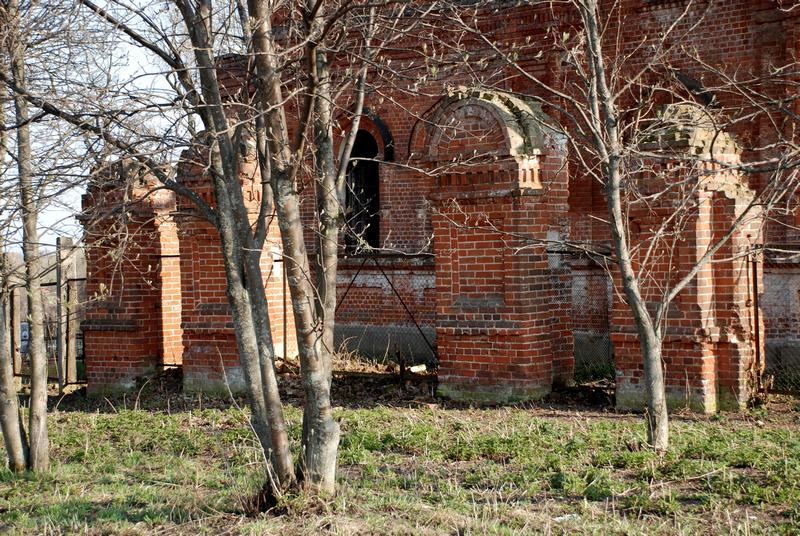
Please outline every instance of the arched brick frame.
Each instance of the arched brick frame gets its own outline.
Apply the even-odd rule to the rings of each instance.
[[[378,144],[379,151],[377,157],[378,160],[389,162],[394,161],[394,139],[391,131],[389,127],[383,119],[369,108],[365,108],[359,121],[359,130],[368,131]],[[336,128],[337,132],[335,139],[340,142],[344,139],[343,134],[349,131],[352,124],[352,118],[348,116],[343,115],[338,119]],[[337,153],[338,155],[342,147],[339,147]]]
[[[762,288],[762,280],[753,281],[749,252],[761,239],[762,216],[757,212],[738,225],[711,262],[706,263],[672,303],[662,342],[662,353],[668,404],[672,407],[689,407],[709,414],[721,409],[742,408],[751,398],[757,383],[756,332],[764,330],[761,325],[756,326],[752,297],[753,290]],[[689,272],[712,245],[726,233],[754,199],[755,193],[737,168],[740,163],[740,151],[733,136],[717,130],[702,108],[690,105],[674,105],[665,108],[659,119],[661,127],[643,149],[652,154],[661,154],[657,160],[645,162],[643,169],[652,170],[639,177],[645,192],[663,192],[655,203],[629,206],[628,215],[637,222],[637,231],[629,235],[634,262],[638,262],[643,243],[649,246],[653,231],[674,214],[675,206],[686,202],[685,195],[691,195],[694,209],[683,218],[681,242],[674,244],[665,242],[650,249],[648,264],[642,273],[654,275],[640,278],[640,287],[644,298],[660,299],[665,279],[675,281]],[[616,366],[616,403],[620,409],[642,409],[646,402],[640,345],[629,307],[617,301],[612,308],[611,340],[614,346]],[[689,185],[688,192],[678,193],[668,187],[674,182]],[[618,274],[614,273],[616,288],[621,288]]]
[[[497,91],[482,91],[462,89],[444,98],[416,123],[411,134],[408,153],[412,161],[422,166],[428,166],[450,160],[452,169],[467,173],[488,165],[494,170],[503,169],[509,180],[518,182],[520,187],[541,188],[540,167],[540,156],[544,154],[563,156],[564,138],[550,125],[551,121],[542,111],[538,103]],[[463,141],[470,136],[466,130],[459,131],[457,125],[470,121],[495,126],[491,135],[482,138],[479,133],[463,148],[478,150],[478,158],[469,158],[453,161],[453,154],[439,154],[443,140]],[[459,162],[464,165],[459,169]]]
[[[502,128],[502,134],[505,145],[499,153],[516,157],[535,154],[546,147],[546,136],[556,131],[546,126],[550,123],[537,103],[496,91],[483,91],[462,89],[440,100],[438,104],[415,124],[410,140],[409,153],[418,157],[433,158],[436,152],[436,146],[431,141],[441,136],[442,127],[449,126],[446,120],[472,113],[496,121]]]
[[[387,197],[387,191],[389,184],[393,179],[394,173],[392,168],[381,163],[386,162],[393,162],[395,150],[394,139],[390,128],[380,116],[370,109],[365,107],[359,122],[358,131],[365,131],[370,134],[377,144],[378,152],[374,159],[380,164],[378,168],[379,197],[383,202]],[[353,123],[353,118],[343,113],[336,121],[335,134],[334,138],[339,144],[336,148],[336,153],[341,159],[342,144]],[[381,209],[380,239],[382,244],[387,234],[391,232],[391,226],[383,224],[385,210]]]
[[[564,145],[537,104],[502,93],[465,90],[445,98],[415,127],[409,144],[413,161],[436,172],[438,185],[431,197],[433,208],[434,247],[436,262],[436,320],[440,373],[440,392],[448,397],[473,401],[502,402],[536,398],[549,392],[554,381],[572,379],[572,340],[569,330],[569,276],[559,256],[547,252],[546,243],[566,233],[568,175],[564,162]]]

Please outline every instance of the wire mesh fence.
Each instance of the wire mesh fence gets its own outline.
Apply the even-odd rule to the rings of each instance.
[[[431,256],[382,255],[351,258],[341,263],[338,275],[338,302],[335,341],[338,348],[378,361],[394,361],[408,365],[436,363],[436,335],[434,323],[435,281]]]
[[[371,359],[397,361],[408,364],[436,362],[435,297],[435,278],[433,261],[428,257],[392,257],[383,256],[350,259],[343,263],[339,275],[339,308],[337,312],[336,342],[341,348]],[[764,249],[763,292],[759,303],[764,327],[765,385],[774,392],[800,393],[800,245]],[[601,381],[613,382],[615,375],[614,349],[610,338],[612,298],[613,289],[609,275],[605,270],[587,263],[576,263],[571,270],[571,292],[562,295],[571,301],[571,318],[575,365],[575,381],[580,384]]]
[[[800,246],[791,245],[764,249],[763,293],[761,308],[763,312],[765,360],[765,385],[774,392],[783,392],[800,394]]]
[[[584,383],[600,380],[614,380],[615,372],[613,349],[610,338],[610,324],[609,320],[612,288],[610,278],[605,270],[597,268],[578,268],[572,270],[572,290],[571,294],[572,304],[572,327],[575,363],[575,382]]]

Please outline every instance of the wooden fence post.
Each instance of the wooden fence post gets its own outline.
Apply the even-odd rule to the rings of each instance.
[[[68,384],[77,382],[77,336],[80,325],[80,320],[78,314],[80,305],[79,304],[78,286],[76,279],[73,277],[67,280],[67,306],[68,310],[67,317],[67,326],[66,348],[67,352],[66,363],[66,379]],[[73,255],[72,262],[73,272],[75,265],[75,260]]]
[[[13,325],[11,321],[11,312],[13,308],[9,291],[9,286],[7,278],[4,277],[0,283],[0,291],[5,296],[5,300],[0,300],[0,304],[3,308],[3,324],[2,328],[8,338],[6,340],[8,354],[13,364],[14,348]],[[5,255],[1,251],[0,255]]]

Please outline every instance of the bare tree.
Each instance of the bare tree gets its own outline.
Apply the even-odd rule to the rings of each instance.
[[[0,3],[0,69],[3,73],[1,106],[4,117],[2,127],[2,187],[4,194],[2,217],[3,248],[21,248],[24,259],[24,280],[27,299],[31,387],[30,391],[27,432],[18,417],[12,417],[17,404],[13,378],[4,374],[2,378],[5,397],[3,430],[6,441],[16,446],[9,450],[11,466],[19,469],[19,452],[23,453],[26,468],[36,471],[46,471],[49,467],[49,444],[47,425],[48,358],[45,340],[45,314],[41,284],[42,277],[51,269],[42,262],[43,235],[52,230],[42,219],[42,214],[50,208],[61,206],[84,180],[87,164],[84,154],[76,155],[76,146],[85,151],[85,138],[80,130],[32,108],[25,94],[30,90],[56,101],[82,94],[89,83],[95,87],[97,102],[103,102],[104,79],[111,56],[100,54],[103,35],[95,33],[80,20],[75,9],[65,10],[59,3],[10,0]],[[17,268],[6,263],[2,271],[5,289]],[[13,104],[13,119],[6,118],[8,102]],[[7,100],[8,88],[12,85],[20,89]],[[14,166],[6,166],[6,155],[11,156]],[[8,373],[10,364],[3,362],[3,370]],[[49,222],[52,226],[61,227],[60,222]],[[77,74],[82,70],[91,70],[86,74]]]
[[[515,35],[508,38],[490,24],[493,7],[487,3],[477,3],[466,9],[461,2],[444,11],[440,28],[449,28],[451,38],[438,40],[439,54],[455,62],[468,57],[461,70],[469,75],[461,82],[479,89],[491,88],[540,103],[551,119],[541,123],[542,129],[564,137],[570,151],[569,172],[601,186],[607,208],[606,216],[592,215],[606,227],[608,239],[602,243],[558,240],[558,246],[589,254],[609,267],[634,322],[644,370],[648,443],[659,452],[668,448],[668,412],[662,351],[677,299],[711,265],[750,255],[758,244],[765,214],[784,208],[796,191],[798,152],[786,129],[775,129],[772,140],[739,147],[733,137],[744,123],[763,120],[786,106],[770,92],[744,91],[746,77],[738,76],[738,98],[731,98],[733,84],[722,67],[705,62],[704,52],[682,46],[705,22],[709,7],[688,1],[679,17],[664,24],[652,35],[633,41],[622,38],[627,3],[610,0],[567,0],[560,2],[532,2],[527,6],[560,21],[543,37]],[[744,198],[724,229],[715,229],[706,243],[696,243],[699,252],[688,265],[677,257],[692,222],[710,203],[701,192],[714,190],[733,173]],[[769,175],[759,190],[747,194],[752,175]],[[648,227],[640,230],[632,214],[647,214]],[[738,240],[736,236],[750,234],[749,240]],[[787,78],[787,67],[782,67],[781,76]],[[686,75],[687,67],[699,75]]]
[[[112,106],[88,111],[84,102],[58,102],[28,90],[10,77],[0,77],[20,97],[40,111],[72,124],[103,142],[103,151],[136,161],[160,180],[161,185],[187,197],[218,231],[227,282],[227,293],[252,416],[252,425],[268,460],[267,474],[273,494],[300,484],[315,492],[333,493],[340,429],[334,417],[330,394],[337,265],[340,229],[344,221],[346,169],[363,107],[365,89],[375,60],[376,36],[381,35],[382,46],[403,35],[398,20],[414,26],[414,19],[394,16],[402,12],[402,5],[348,1],[275,2],[256,0],[238,4],[176,0],[167,15],[116,3],[103,6],[87,0],[78,3],[159,64],[172,96],[163,99],[151,91],[119,88],[126,112]],[[293,461],[274,363],[275,354],[260,262],[273,212],[278,221],[292,299],[305,395],[302,439],[297,467]],[[201,155],[215,194],[211,204],[176,180],[166,165],[185,147],[194,155]],[[240,181],[245,155],[242,146],[253,148],[258,157],[261,206],[254,220],[249,219]],[[238,52],[253,82],[233,100],[217,69],[221,53]],[[307,249],[300,204],[306,185],[316,192],[313,231],[317,239],[313,256]],[[341,144],[333,136],[342,115],[350,124]],[[388,8],[382,19],[389,27],[379,31],[374,11]]]
[[[25,264],[25,277],[30,323],[30,333],[29,352],[31,360],[31,389],[28,430],[29,440],[28,467],[36,472],[49,470],[49,441],[47,427],[47,390],[48,360],[46,351],[44,331],[44,311],[40,283],[41,272],[38,222],[39,210],[33,176],[32,159],[32,145],[29,122],[31,118],[28,101],[21,95],[15,94],[14,99],[16,130],[17,165],[23,233],[22,246]],[[17,87],[28,88],[25,63],[25,43],[22,38],[20,20],[21,14],[19,1],[10,0],[4,3],[0,17],[6,27],[5,46],[9,59],[11,78]]]
[[[9,198],[4,196],[3,213],[7,216],[2,220],[0,239],[0,422],[10,469],[15,472],[20,472],[26,469],[28,457],[28,446],[26,434],[22,419],[14,374],[13,358],[10,349],[11,324],[8,317],[9,307],[9,288],[12,283],[12,277],[17,267],[12,265],[10,258],[5,251],[5,233],[10,226],[7,220],[10,207]],[[5,183],[2,179],[7,171],[7,149],[9,145],[9,131],[4,128],[0,133],[0,184]],[[6,94],[0,97],[0,126],[5,127],[5,100]]]

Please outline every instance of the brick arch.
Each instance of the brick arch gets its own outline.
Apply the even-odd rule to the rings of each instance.
[[[538,103],[498,91],[483,91],[465,89],[443,98],[418,121],[413,128],[409,144],[409,155],[419,160],[433,162],[440,161],[447,156],[442,151],[442,144],[447,141],[462,141],[471,134],[474,141],[481,136],[480,127],[487,131],[480,144],[474,142],[468,149],[478,149],[485,155],[499,158],[508,157],[518,159],[538,155],[546,148],[547,140],[555,131],[547,126],[551,121],[542,111]]]
[[[438,189],[467,185],[477,188],[493,187],[503,183],[512,188],[541,189],[543,171],[551,179],[553,174],[544,168],[557,169],[565,154],[565,142],[547,115],[543,113],[539,103],[502,92],[463,89],[443,98],[414,125],[409,143],[409,155],[419,166],[439,167]]]
[[[388,162],[394,161],[395,147],[393,136],[387,124],[379,115],[369,108],[365,108],[359,122],[359,130],[363,130],[369,133],[375,140],[378,144],[378,152],[376,159]],[[343,114],[337,121],[337,127],[338,133],[342,134],[347,132],[352,124],[352,118]],[[336,136],[336,139],[343,140],[343,136]]]

